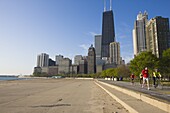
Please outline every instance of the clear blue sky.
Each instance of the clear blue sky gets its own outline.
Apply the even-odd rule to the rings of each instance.
[[[87,50],[90,45],[94,43],[94,34],[101,34],[102,28],[102,20],[103,4],[103,0],[0,0],[0,74],[32,74],[34,66],[36,66],[37,55],[43,52],[48,53],[53,60],[55,55],[61,54],[72,59],[76,55],[87,55]],[[121,46],[121,55],[126,61],[126,63],[133,58],[132,31],[136,17],[139,11],[147,11],[149,15],[149,19],[157,16],[170,17],[170,0],[113,0],[112,5],[114,14],[116,38],[116,41],[120,42]],[[107,8],[109,11],[109,0],[105,0],[107,1]]]

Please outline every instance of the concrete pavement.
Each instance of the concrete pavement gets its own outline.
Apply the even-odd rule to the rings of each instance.
[[[140,86],[141,85],[136,84],[133,86],[128,82],[116,81],[100,80],[100,81],[96,83],[103,89],[111,96],[119,102],[127,109],[131,112],[137,113],[141,113],[146,112],[146,113],[152,111],[155,113],[159,113],[170,112],[170,106],[169,101],[166,100],[166,97],[168,100],[168,94],[166,93],[169,93],[169,89],[165,89],[164,91],[160,91],[160,89],[155,89],[151,88],[151,90],[147,90],[147,88],[142,89]],[[160,95],[160,97],[161,98],[157,98],[157,97],[158,95]],[[152,96],[152,95],[156,95],[156,96]],[[146,106],[148,107],[145,107]]]
[[[12,81],[0,82],[0,113],[118,113],[128,113],[128,111],[120,104],[112,98],[105,92],[99,87],[95,84],[93,80],[89,80],[61,79],[39,79],[35,80],[30,80]]]

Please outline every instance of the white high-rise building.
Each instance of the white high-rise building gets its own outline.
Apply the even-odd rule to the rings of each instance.
[[[55,57],[56,65],[59,65],[60,61],[64,58],[63,57],[62,55],[56,55]]]
[[[83,59],[82,55],[76,55],[74,58],[74,63],[75,65],[79,65],[81,60]]]
[[[45,53],[41,53],[41,54],[37,56],[37,67],[48,67],[49,61],[49,55]]]
[[[113,42],[111,43],[110,44],[110,60],[109,58],[110,62],[110,63],[114,63],[119,65],[120,63],[120,43],[118,42]]]
[[[147,47],[146,49],[146,25],[148,21],[148,13],[145,11],[143,15],[140,11],[138,15],[137,14],[137,19],[134,24],[133,35],[133,40],[134,54],[135,56],[139,54],[140,52],[145,51],[146,51]]]
[[[59,61],[59,63],[58,67],[59,65],[58,70],[59,74],[69,74],[70,72],[70,67],[72,63],[72,61],[68,58],[64,58]]]

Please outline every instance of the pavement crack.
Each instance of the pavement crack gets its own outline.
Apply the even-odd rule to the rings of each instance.
[[[31,106],[32,108],[43,107],[53,107],[66,106],[71,106],[71,104],[50,104],[48,105],[43,105]]]

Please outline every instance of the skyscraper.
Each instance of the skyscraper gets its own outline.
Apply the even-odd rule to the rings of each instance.
[[[57,65],[59,65],[59,63],[63,58],[63,56],[61,55],[57,55],[55,56],[56,64]]]
[[[110,11],[106,11],[106,7],[105,6],[103,14],[102,27],[102,42],[101,53],[102,57],[106,57],[109,58],[109,45],[110,43],[115,41],[115,36],[114,21],[113,12],[111,8],[112,5],[110,1]]]
[[[96,58],[95,49],[92,44],[91,46],[88,50],[88,58],[87,63],[88,61],[88,67],[87,65],[88,69],[88,74],[95,73],[96,73]]]
[[[119,42],[114,42],[110,43],[110,63],[120,64],[120,46]]]
[[[97,58],[101,59],[101,47],[102,39],[102,35],[95,35],[95,44],[96,58]]]
[[[87,74],[87,59],[82,59],[79,63],[79,74]]]
[[[134,24],[133,35],[133,40],[134,54],[135,56],[139,54],[140,52],[145,51],[146,51],[146,24],[148,20],[148,15],[146,11],[145,11],[143,15],[140,11],[138,15],[137,14],[137,19]]]
[[[169,22],[169,18],[164,18],[160,16],[157,16],[157,17],[150,19],[148,23],[147,22],[146,31],[147,46],[147,50],[150,51],[159,58],[163,57],[162,56],[163,51],[169,48],[170,48],[170,39]]]
[[[59,74],[70,74],[70,66],[72,65],[72,61],[68,58],[64,58],[60,60],[58,66],[58,70]]]
[[[74,63],[75,65],[79,65],[81,60],[83,59],[82,55],[76,55],[74,58]]]
[[[49,61],[49,55],[45,53],[41,53],[41,54],[37,56],[37,67],[48,67]]]
[[[95,45],[96,59],[96,65],[102,65],[104,62],[102,59],[101,49],[102,45],[102,35],[95,35]]]

